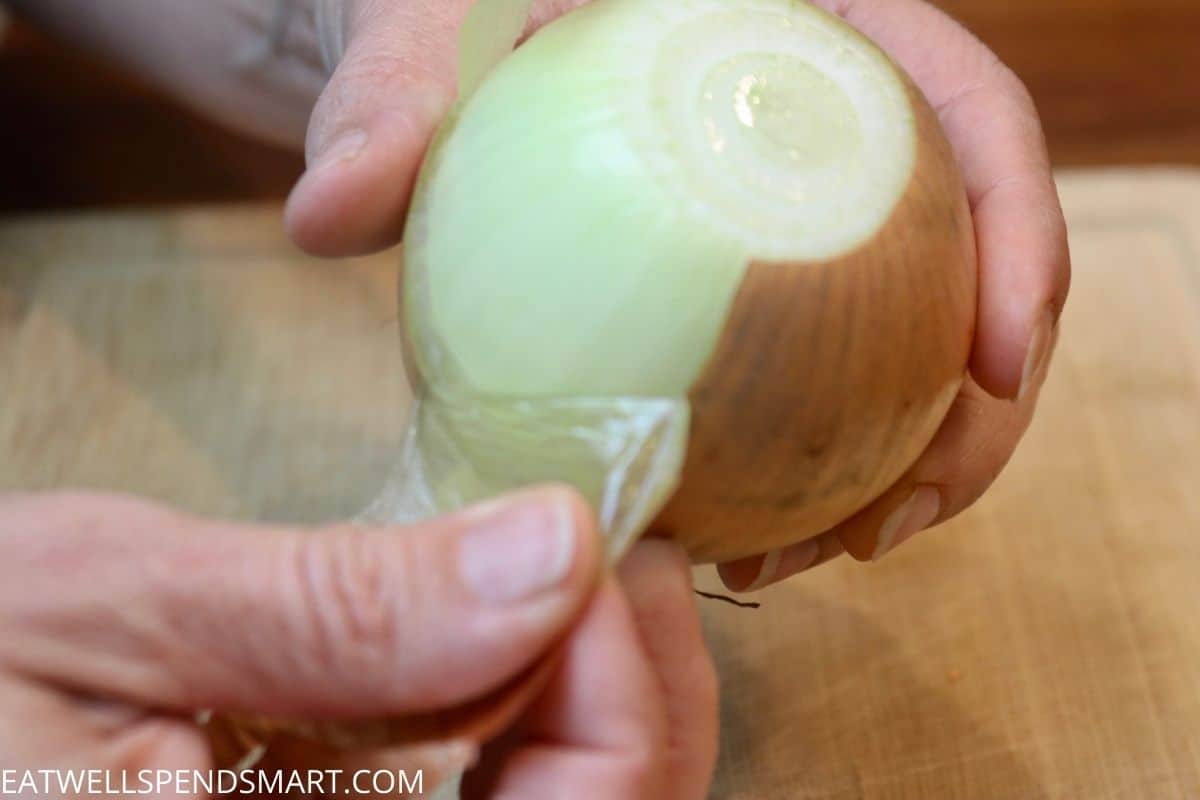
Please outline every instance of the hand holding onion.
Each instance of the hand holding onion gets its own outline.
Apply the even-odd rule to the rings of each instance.
[[[964,30],[924,3],[899,0],[891,3],[825,4],[880,44],[909,73],[937,111],[961,171],[979,255],[977,321],[973,340],[953,341],[970,372],[936,432],[922,427],[927,448],[915,454],[906,450],[845,508],[848,519],[831,512],[789,514],[787,527],[739,528],[740,537],[766,536],[759,553],[783,547],[780,558],[749,557],[722,570],[733,589],[770,581],[839,553],[842,547],[864,559],[886,550],[885,532],[894,545],[918,528],[947,519],[975,500],[1007,460],[1029,419],[1044,372],[1069,275],[1063,226],[1035,113],[1019,81]],[[453,96],[456,23],[452,9],[429,16],[426,30],[413,32],[409,13],[374,14],[370,26],[349,24],[344,60],[319,102],[309,133],[313,167],[299,184],[289,206],[288,225],[299,243],[319,253],[341,254],[379,247],[395,239],[427,143]],[[921,394],[916,385],[925,380],[935,396],[938,380],[919,368],[873,360],[869,363],[895,369],[891,389]],[[783,483],[802,480],[803,463],[788,477],[791,456],[772,459],[769,469]],[[712,492],[729,470],[721,469],[712,483],[691,493],[695,509],[718,503]],[[591,393],[606,388],[598,365],[579,387]],[[539,4],[534,17],[543,21],[563,4]],[[957,323],[945,323],[944,331],[965,330],[966,314],[959,305]],[[417,39],[426,44],[419,57],[404,58],[409,49]],[[723,428],[735,435],[746,428],[745,417]],[[814,446],[812,441],[794,441],[793,454]],[[531,230],[526,239],[553,235],[549,230]],[[435,66],[417,71],[401,66],[417,62]],[[797,353],[796,363],[802,368],[811,350]],[[765,139],[781,128],[775,117]],[[679,386],[696,376],[694,371],[676,381]],[[782,109],[783,100],[759,97]],[[722,558],[727,554],[713,551],[701,557]],[[742,157],[758,146],[752,138]],[[918,519],[896,519],[911,511]]]
[[[209,112],[260,135],[297,144],[307,138],[310,168],[293,193],[286,218],[296,242],[317,254],[344,255],[372,250],[398,241],[418,169],[432,136],[455,98],[459,30],[471,0],[352,0],[330,4],[342,9],[340,37],[324,49],[341,64],[326,83],[312,29],[296,14],[267,51],[259,45],[270,16],[258,2],[235,14],[174,0],[149,6],[129,0],[82,6],[70,0],[26,0],[20,7],[46,23],[135,65]],[[978,301],[969,375],[937,435],[918,459],[872,502],[818,537],[764,559],[756,556],[725,568],[725,576],[735,588],[779,578],[847,548],[860,559],[883,553],[916,529],[952,517],[980,495],[1013,452],[1035,404],[1070,275],[1064,229],[1036,114],[1020,82],[967,32],[921,0],[820,0],[818,5],[838,15],[873,40],[910,75],[937,114],[962,172],[978,249]],[[582,3],[577,0],[535,1],[531,29]],[[265,59],[255,72],[225,62],[252,52]],[[174,25],[189,36],[147,37],[146,31]],[[113,24],[123,16],[147,22],[138,26]]]

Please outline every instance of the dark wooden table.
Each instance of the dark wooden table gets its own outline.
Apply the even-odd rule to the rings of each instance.
[[[301,169],[301,159],[223,132],[136,81],[84,55],[53,44],[18,26],[0,47],[0,175],[0,211],[273,198],[283,196]],[[938,0],[991,46],[1028,82],[1043,115],[1053,155],[1059,165],[1155,163],[1200,163],[1200,0]]]

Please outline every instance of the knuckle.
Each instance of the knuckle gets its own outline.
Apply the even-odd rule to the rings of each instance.
[[[1022,105],[1032,110],[1035,106],[1033,97],[1025,81],[1017,72],[989,50],[992,57],[991,67],[993,76],[997,86]]]
[[[959,511],[965,510],[979,501],[995,482],[1003,468],[1003,464],[994,464],[987,469],[976,473],[968,480],[963,483],[960,490],[961,494],[955,505]]]
[[[620,782],[627,786],[629,790],[622,795],[645,800],[656,800],[662,796],[661,755],[661,748],[648,741],[631,746],[620,755],[619,767],[622,778]]]
[[[376,666],[394,659],[400,640],[393,583],[403,586],[405,581],[395,581],[396,559],[390,556],[385,570],[377,535],[355,528],[340,528],[300,534],[293,566],[299,591],[300,619],[312,632],[313,656],[326,665],[351,659],[354,667]],[[378,674],[367,669],[363,674]]]
[[[1005,401],[998,401],[971,386],[957,397],[944,425],[927,456],[920,481],[942,486],[946,506],[944,519],[950,518],[973,504],[992,486],[1012,457],[1031,416],[1031,403],[1022,408]]]
[[[403,53],[381,48],[366,50],[354,50],[339,67],[340,77],[346,79],[338,82],[343,88],[385,85],[391,85],[407,82],[415,66],[412,60]]]
[[[1020,437],[1020,427],[1010,419],[992,427],[981,430],[977,433],[977,439],[964,449],[958,460],[956,471],[957,477],[953,482],[960,497],[954,505],[963,509],[975,503],[995,482],[1010,461]]]

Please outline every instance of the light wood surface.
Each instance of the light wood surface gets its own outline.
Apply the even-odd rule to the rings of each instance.
[[[1007,472],[982,504],[942,530],[923,535],[878,566],[839,562],[763,594],[758,612],[705,602],[702,610],[724,682],[723,756],[713,798],[740,800],[786,798],[1088,798],[1200,798],[1200,211],[1200,172],[1067,174],[1061,183],[1071,225],[1077,275],[1056,366],[1032,431]],[[309,522],[346,516],[361,508],[383,482],[399,439],[405,398],[395,318],[393,255],[342,265],[320,264],[297,255],[283,241],[275,208],[193,211],[0,221],[0,490],[85,486],[142,492],[204,513]],[[700,585],[716,588],[706,569]]]

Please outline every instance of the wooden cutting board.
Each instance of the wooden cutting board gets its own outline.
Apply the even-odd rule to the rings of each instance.
[[[984,501],[961,519],[918,539],[878,566],[836,563],[762,595],[758,612],[705,603],[706,627],[723,676],[723,751],[714,799],[759,800],[778,798],[1200,798],[1200,171],[1064,173],[1061,184],[1072,227],[1076,279],[1057,362],[1034,427],[1005,475]],[[311,523],[359,511],[382,484],[399,443],[407,394],[400,370],[393,253],[344,264],[319,263],[299,255],[284,241],[275,208],[257,207],[0,220],[0,491],[82,486],[138,492],[203,513]],[[701,585],[716,588],[710,573],[701,570]]]

